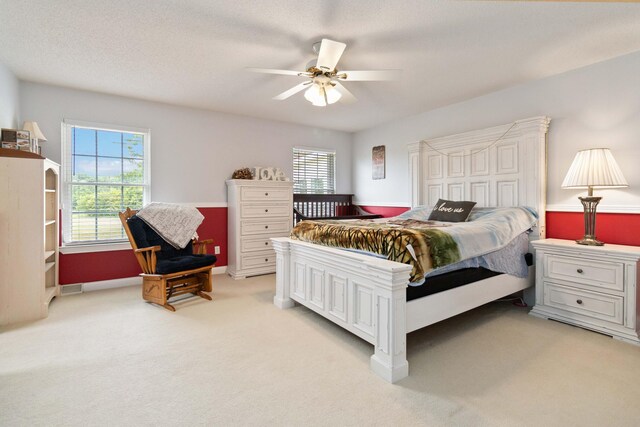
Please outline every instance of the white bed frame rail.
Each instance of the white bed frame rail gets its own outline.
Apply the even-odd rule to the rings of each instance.
[[[502,275],[407,302],[406,293],[411,267],[404,264],[324,246],[283,238],[273,238],[273,245],[277,256],[275,305],[282,309],[292,307],[295,301],[314,311],[375,346],[370,364],[373,371],[389,382],[395,382],[407,376],[406,334],[489,302],[533,286],[534,273],[525,279]],[[540,214],[540,226],[532,233],[534,238],[544,237],[545,192],[546,184],[546,135],[550,118],[538,117],[487,129],[417,143],[409,145],[409,165],[412,205],[434,204],[437,198],[476,200],[479,206],[531,206]],[[510,127],[509,133],[495,142]]]

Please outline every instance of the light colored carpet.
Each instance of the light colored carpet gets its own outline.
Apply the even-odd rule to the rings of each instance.
[[[136,286],[58,298],[52,302],[49,319],[0,331],[0,425],[417,425],[557,425],[637,425],[640,418],[640,348],[588,331],[534,317],[507,302],[496,302],[408,335],[409,377],[393,386],[373,375],[368,368],[373,347],[301,306],[281,311],[272,304],[275,277],[271,275],[235,281],[225,276],[214,276],[214,302],[196,299],[180,303],[175,314],[143,302]]]

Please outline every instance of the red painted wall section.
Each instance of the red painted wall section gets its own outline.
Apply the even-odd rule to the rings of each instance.
[[[386,218],[389,217],[393,217],[401,214],[411,209],[407,207],[396,207],[374,206],[359,206],[364,210],[370,213],[375,214],[379,214]]]
[[[606,243],[636,246],[640,246],[640,214],[604,213],[597,213],[596,222],[596,238]],[[579,239],[584,235],[584,215],[580,212],[547,212],[546,216],[547,228],[546,237],[551,238],[568,239],[572,240]]]
[[[213,244],[207,247],[208,253],[213,254],[214,252],[214,246],[220,246],[220,254],[216,255],[217,259],[216,266],[227,266],[227,208],[198,208],[205,218],[203,222],[200,226],[197,231],[200,239],[213,239]]]
[[[116,251],[70,254],[60,254],[59,283],[63,285],[133,277],[141,273],[141,269],[131,249],[130,250]],[[208,252],[213,254],[214,246],[220,246],[221,252],[217,257],[216,266],[227,266],[227,208],[198,208],[205,218],[203,222],[197,231],[200,239],[214,239],[213,245],[208,245]]]

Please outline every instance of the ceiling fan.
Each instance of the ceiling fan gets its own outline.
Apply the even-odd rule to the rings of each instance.
[[[257,68],[248,68],[249,71],[261,73],[298,76],[310,79],[274,97],[275,100],[284,100],[301,91],[306,90],[303,96],[315,106],[325,106],[340,101],[344,103],[352,103],[357,101],[354,95],[342,85],[340,81],[346,82],[357,81],[377,81],[394,80],[401,74],[399,70],[340,71],[336,67],[346,47],[347,44],[327,39],[323,39],[313,45],[314,52],[318,53],[318,59],[307,64],[307,69],[303,72],[288,70]]]

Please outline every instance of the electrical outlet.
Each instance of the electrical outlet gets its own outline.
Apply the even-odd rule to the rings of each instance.
[[[220,253],[220,246],[215,246],[214,249],[214,253],[215,255],[219,255]]]

